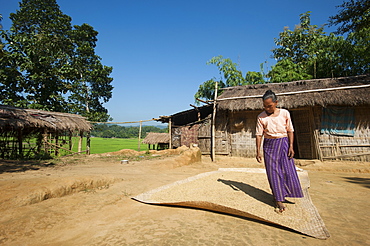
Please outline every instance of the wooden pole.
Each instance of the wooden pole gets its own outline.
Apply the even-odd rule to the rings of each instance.
[[[170,116],[168,125],[169,137],[169,149],[172,149],[172,117],[171,118]]]
[[[73,146],[72,139],[72,132],[69,132],[69,150],[72,150]]]
[[[18,130],[18,139],[19,151],[19,155],[22,159],[23,157],[23,137],[22,130]]]
[[[154,119],[148,120],[135,121],[129,122],[91,122],[90,120],[90,123],[105,124],[128,124],[143,122],[156,121],[160,119],[158,119],[152,118]]]
[[[321,149],[320,142],[319,138],[320,139],[318,130],[314,130],[315,146],[317,152],[317,156],[320,161],[324,160],[323,159],[322,151]]]
[[[82,147],[83,133],[81,130],[80,133],[78,145],[78,152],[81,152],[82,151]]]
[[[89,131],[87,134],[87,140],[86,144],[87,150],[86,154],[89,155],[90,155],[90,151],[91,139],[91,134]]]
[[[39,131],[37,138],[37,153],[40,154],[41,152],[42,147],[43,143],[43,134],[40,132]]]
[[[210,103],[206,101],[196,98],[196,100],[204,103],[209,105]]]
[[[138,142],[138,151],[140,151],[140,147],[142,146],[140,146],[141,138],[142,125],[142,121],[140,121],[139,133]]]
[[[48,144],[48,138],[47,131],[45,128],[43,136],[43,140],[44,150],[47,155],[48,152],[48,147],[47,142]]]
[[[213,106],[212,124],[212,130],[211,137],[212,135],[211,144],[212,148],[211,149],[211,158],[213,162],[215,161],[216,143],[216,135],[215,137],[216,132],[215,128],[216,114],[216,108],[217,108],[216,104],[217,104],[216,102],[218,90],[218,83],[216,80],[215,87],[214,99]]]
[[[55,138],[55,143],[57,147],[59,142],[59,138],[58,134],[60,133],[56,132],[55,135],[56,133]],[[55,148],[54,152],[57,157],[59,154],[59,149],[57,148]]]

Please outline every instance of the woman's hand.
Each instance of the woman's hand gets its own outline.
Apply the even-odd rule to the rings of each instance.
[[[256,159],[260,164],[262,161],[262,155],[259,153],[257,153],[256,158]]]
[[[288,156],[290,159],[293,158],[295,153],[294,154],[293,146],[294,136],[294,132],[288,132],[289,147],[288,152]]]
[[[256,135],[256,159],[260,164],[262,161],[262,157],[260,149],[261,149],[262,137],[262,135]]]
[[[294,153],[293,147],[290,147],[288,151],[288,156],[290,159],[294,157],[295,151]]]

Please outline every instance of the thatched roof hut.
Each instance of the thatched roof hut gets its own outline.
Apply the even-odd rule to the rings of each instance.
[[[227,132],[231,140],[228,146],[228,150],[231,155],[254,156],[255,152],[255,127],[256,117],[263,109],[261,98],[265,91],[270,89],[275,92],[278,97],[278,106],[290,110],[295,130],[295,150],[298,158],[306,158],[335,159],[348,158],[352,160],[368,160],[370,156],[370,117],[367,113],[367,108],[370,103],[370,75],[364,75],[348,77],[306,80],[282,83],[275,83],[241,86],[226,88],[223,94],[217,98],[218,116],[218,123],[216,122],[219,131]]]
[[[11,131],[39,129],[41,128],[50,131],[67,131],[71,132],[78,131],[88,132],[92,129],[90,123],[86,121],[85,117],[78,115],[66,113],[53,112],[40,110],[19,108],[10,106],[0,105],[0,131]]]
[[[325,107],[328,105],[344,105],[348,106],[365,105],[370,104],[370,75],[362,75],[349,77],[317,79],[280,83],[274,83],[251,85],[233,87],[225,88],[224,92],[217,98],[218,108],[224,110],[234,111],[247,110],[257,110],[262,109],[261,99],[266,90],[270,89],[276,93],[278,97],[279,105],[284,108],[289,109],[310,106],[320,106]]]
[[[262,97],[265,92],[270,89],[278,95],[278,107],[286,108],[290,111],[295,129],[295,135],[294,146],[297,158],[310,159],[345,159],[366,161],[370,160],[370,116],[367,111],[370,104],[370,74],[357,76],[336,78],[315,79],[281,83],[272,83],[240,86],[225,88],[223,93],[216,100],[216,108],[215,121],[211,120],[213,105],[204,105],[202,118],[197,119],[195,109],[184,111],[162,119],[162,122],[177,123],[171,130],[171,140],[174,146],[180,146],[184,143],[197,143],[203,154],[210,154],[212,146],[214,153],[235,156],[255,157],[255,129],[257,116],[263,110]],[[214,125],[215,132],[210,131]]]
[[[159,133],[149,132],[145,138],[142,142],[142,143],[147,144],[149,145],[149,149],[151,149],[150,146],[153,145],[153,150],[157,144],[157,150],[165,149],[169,148],[170,138],[170,134],[168,133]]]
[[[170,137],[168,133],[159,133],[149,132],[145,138],[142,142],[145,144],[149,144],[154,145],[159,143],[163,143],[168,144],[170,139]]]
[[[10,158],[38,158],[41,156],[47,157],[58,156],[62,151],[74,154],[73,147],[73,136],[79,136],[77,153],[85,152],[89,154],[89,141],[87,141],[87,149],[82,152],[82,139],[84,135],[88,135],[92,127],[90,123],[83,116],[65,113],[54,112],[32,109],[26,109],[4,105],[0,105],[0,144],[1,158],[7,159]]]

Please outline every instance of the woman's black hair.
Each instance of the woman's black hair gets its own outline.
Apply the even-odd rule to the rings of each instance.
[[[264,102],[266,100],[269,98],[271,98],[273,102],[277,102],[277,97],[273,91],[271,90],[267,90],[263,96],[262,98]]]

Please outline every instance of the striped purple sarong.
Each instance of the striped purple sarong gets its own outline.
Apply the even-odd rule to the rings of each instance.
[[[285,138],[269,139],[265,138],[263,143],[264,157],[265,166],[268,179],[273,195],[276,201],[284,201],[286,197],[294,197],[298,198],[303,197],[303,194],[294,163],[293,158],[289,159],[288,154],[289,144],[288,137],[283,137]]]

